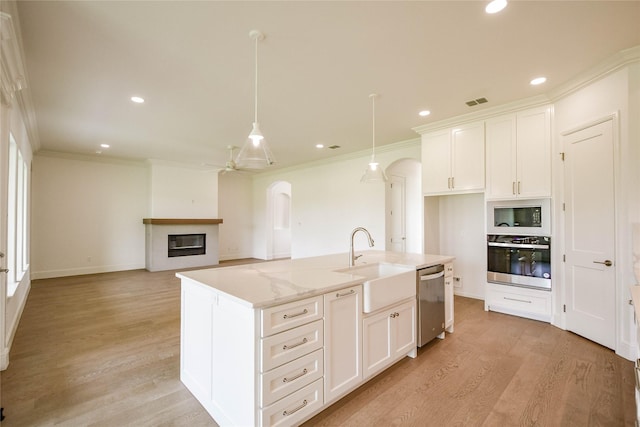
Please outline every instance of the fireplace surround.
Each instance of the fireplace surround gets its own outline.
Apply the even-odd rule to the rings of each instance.
[[[172,219],[146,218],[142,220],[145,225],[145,268],[149,271],[158,271],[210,266],[219,264],[218,234],[218,226],[222,223],[222,219],[186,219],[178,218]]]

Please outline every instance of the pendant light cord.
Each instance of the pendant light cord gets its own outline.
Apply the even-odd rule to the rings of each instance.
[[[258,121],[258,42],[260,37],[256,35],[255,40],[255,93],[254,98],[255,96],[254,103],[255,107],[254,112],[254,122],[257,123]]]
[[[379,95],[375,94],[371,94],[370,96],[372,99],[372,161],[375,161],[375,98]]]

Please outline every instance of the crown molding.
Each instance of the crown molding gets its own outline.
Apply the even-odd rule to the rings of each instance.
[[[640,45],[618,52],[595,66],[581,73],[567,82],[541,95],[490,108],[477,112],[461,115],[418,127],[412,128],[415,132],[422,134],[464,124],[469,122],[483,120],[496,116],[545,105],[555,102],[632,63],[640,61]]]
[[[102,163],[117,164],[129,166],[148,167],[146,160],[140,160],[123,158],[100,155],[79,154],[75,153],[46,150],[40,150],[34,154],[34,158],[40,157],[55,158],[71,160]]]
[[[571,80],[548,92],[549,99],[554,102],[567,96],[619,70],[624,67],[640,60],[640,45],[620,51],[593,67],[579,74]]]
[[[508,113],[527,109],[547,105],[551,102],[547,95],[538,95],[535,96],[485,109],[483,110],[453,117],[436,122],[412,128],[417,134],[422,134],[431,132],[454,126],[462,125],[470,122],[483,120],[500,115]]]
[[[300,170],[332,164],[338,162],[351,160],[361,158],[370,158],[371,152],[371,148],[365,149],[332,157],[304,163],[284,168],[259,172],[252,175],[255,178],[260,178],[294,172]],[[394,143],[376,146],[376,155],[406,148],[420,147],[421,141],[419,138],[415,138]]]

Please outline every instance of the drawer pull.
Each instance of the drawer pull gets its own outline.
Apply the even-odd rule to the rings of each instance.
[[[350,295],[355,293],[355,292],[352,288],[350,291],[342,293],[336,293],[336,296],[337,298]]]
[[[302,341],[291,345],[283,345],[283,350],[286,350],[294,348],[304,344],[308,342],[308,340],[305,336]]]
[[[506,300],[509,300],[514,301],[528,303],[532,303],[532,301],[519,299],[506,297],[502,297]]]
[[[291,410],[287,410],[283,411],[283,416],[287,416],[291,415],[305,407],[307,404],[307,399],[303,400],[302,404],[295,408]]]
[[[285,377],[284,377],[282,381],[285,383],[293,381],[303,376],[308,373],[308,371],[305,367],[302,372],[296,375],[289,378]]]
[[[284,314],[283,317],[284,319],[288,319],[300,316],[308,313],[308,310],[305,308],[304,310],[298,313],[290,314]]]
[[[393,312],[395,313],[391,313],[390,316],[391,318],[395,318],[400,316],[401,315],[397,312]]]

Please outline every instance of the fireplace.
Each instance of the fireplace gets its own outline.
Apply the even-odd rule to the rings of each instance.
[[[152,271],[174,270],[188,268],[212,266],[218,264],[218,226],[222,223],[222,219],[184,219],[144,218],[145,230],[145,250],[146,258],[145,265],[147,270]]]
[[[197,255],[204,255],[206,252],[206,234],[168,234],[168,257],[190,256]]]

